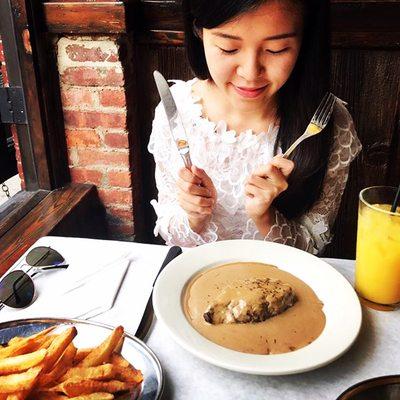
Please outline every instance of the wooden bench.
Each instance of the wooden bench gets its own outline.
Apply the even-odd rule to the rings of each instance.
[[[81,237],[91,238],[106,239],[107,235],[105,216],[105,211],[98,198],[96,186],[84,184],[70,184],[62,188],[52,191],[41,190],[34,192],[20,192],[0,208],[0,275],[4,274],[32,244],[36,242],[39,238],[47,235]]]

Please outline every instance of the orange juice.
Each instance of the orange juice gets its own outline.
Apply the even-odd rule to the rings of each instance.
[[[360,296],[374,302],[381,304],[394,304],[400,302],[400,207],[397,208],[396,213],[390,213],[390,204],[366,204],[360,201],[360,206],[358,220],[357,249],[355,279],[355,287]]]

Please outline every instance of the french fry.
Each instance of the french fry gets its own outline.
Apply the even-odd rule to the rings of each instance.
[[[124,367],[129,367],[130,365],[128,361],[123,357],[119,354],[113,353],[111,357],[111,363],[117,366]]]
[[[47,334],[56,328],[54,327],[50,327],[38,333],[20,340],[16,340],[11,344],[7,346],[0,349],[0,360],[8,357],[27,353],[35,350],[48,338]],[[13,340],[11,338],[10,342]]]
[[[77,396],[78,397],[68,398],[71,400],[112,400],[114,399],[114,395],[110,393],[109,393],[97,392],[99,393],[94,393],[85,395]]]
[[[109,337],[104,340],[100,345],[92,350],[77,366],[84,367],[97,366],[109,361],[109,359],[115,348],[119,342],[124,333],[123,326],[119,326],[113,330]]]
[[[121,391],[125,391],[130,389],[130,385],[128,383],[115,380],[106,381],[88,380],[69,380],[51,388],[57,392],[61,392],[65,393],[68,397],[79,396],[85,394],[90,394],[98,392],[102,392],[115,393]]]
[[[81,380],[85,379],[100,380],[107,380],[111,379],[115,377],[116,373],[115,367],[111,364],[104,364],[99,366],[91,367],[74,367],[68,370],[66,374],[61,377],[60,381],[63,382],[69,380],[81,379]]]
[[[38,391],[40,392],[34,392],[30,398],[33,400],[64,400],[69,399],[69,397],[63,394],[56,393],[50,392]]]
[[[7,375],[11,374],[25,371],[32,367],[33,367],[40,363],[45,357],[47,352],[45,349],[43,349],[30,353],[7,358],[0,361],[0,375]]]
[[[62,355],[56,363],[50,372],[41,374],[38,380],[38,387],[42,387],[47,385],[58,380],[62,376],[66,373],[67,370],[71,367],[77,350],[72,342],[70,343]]]
[[[0,376],[0,393],[13,393],[26,390],[31,390],[36,381],[37,378],[41,370],[41,367],[34,367],[23,373],[16,374],[12,374],[4,376]]]
[[[112,331],[108,337],[96,347],[80,349],[76,349],[72,342],[77,333],[76,327],[70,327],[58,334],[50,334],[54,327],[45,330],[29,337],[18,337],[11,339],[8,346],[0,349],[0,400],[114,400],[113,393],[128,391],[132,394],[140,388],[139,384],[143,379],[141,371],[137,370],[119,353],[122,347],[124,339],[124,329],[120,326]]]
[[[58,335],[48,335],[48,337],[44,338],[43,339],[42,343],[37,347],[40,349],[48,349],[53,341],[57,336]]]
[[[120,354],[124,343],[125,336],[123,335],[122,335],[119,341],[114,350],[114,353]]]
[[[43,371],[45,373],[49,371],[53,367],[55,363],[71,342],[76,335],[77,331],[75,327],[71,327],[57,335],[50,345],[47,351],[47,354],[45,358],[42,363]]]
[[[80,348],[76,350],[78,351],[77,352],[75,356],[73,364],[76,365],[84,359],[93,349],[94,348]]]
[[[9,400],[25,400],[27,397],[29,393],[29,391],[21,391],[16,393],[10,394],[8,395],[6,399]]]
[[[141,372],[130,365],[130,366],[126,367],[114,366],[115,376],[116,379],[121,381],[126,382],[133,386],[137,385],[143,381],[143,376]]]
[[[25,339],[24,337],[16,336],[9,340],[8,344],[7,344],[8,346],[13,345],[14,345],[19,342]]]

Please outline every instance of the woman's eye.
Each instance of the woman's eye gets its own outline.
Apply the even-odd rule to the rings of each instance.
[[[219,46],[219,48],[223,53],[228,54],[233,54],[237,52],[237,49],[230,50],[221,48]]]
[[[285,53],[289,48],[286,48],[276,51],[271,50],[267,49],[266,51],[271,54],[275,54],[274,55]]]

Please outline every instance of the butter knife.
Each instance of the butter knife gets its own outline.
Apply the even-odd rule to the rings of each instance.
[[[187,169],[191,169],[192,164],[189,150],[189,146],[185,130],[183,126],[181,118],[179,114],[173,97],[167,82],[161,73],[157,71],[154,71],[153,76],[164,108],[167,116],[171,133],[177,147],[178,151],[182,158]]]
[[[139,325],[135,334],[135,336],[142,340],[144,340],[151,326],[153,320],[154,312],[152,302],[152,294],[153,290],[152,288],[151,294],[148,300],[146,307]],[[172,246],[169,250],[165,258],[155,279],[153,284],[153,289],[157,279],[159,275],[166,266],[174,259],[182,253],[182,249],[178,246]]]

